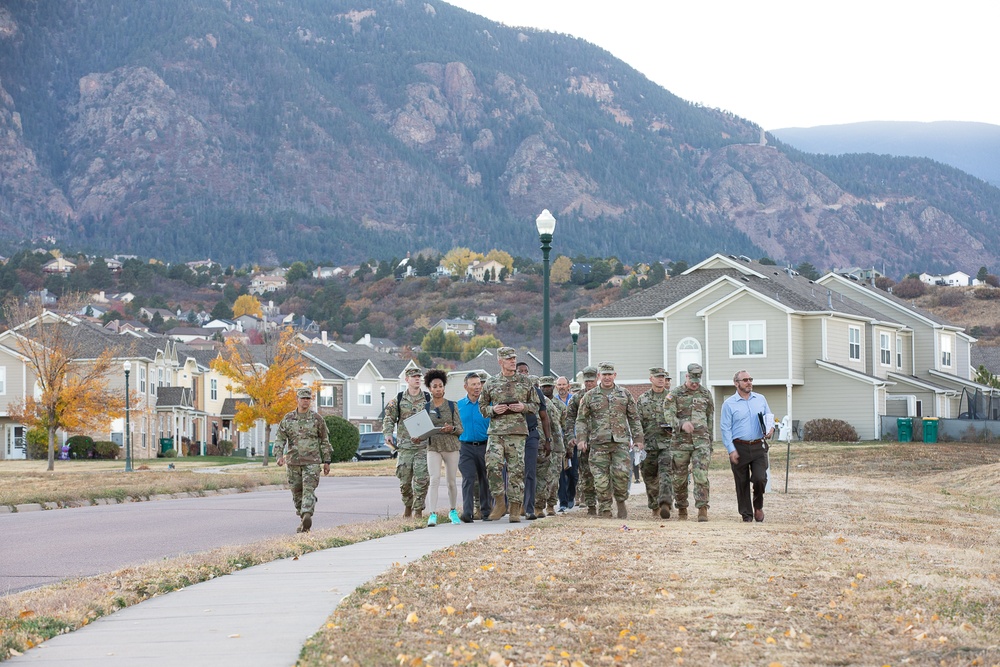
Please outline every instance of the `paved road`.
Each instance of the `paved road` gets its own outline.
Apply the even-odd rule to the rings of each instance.
[[[73,577],[94,575],[162,558],[204,551],[221,546],[246,543],[294,532],[298,524],[288,490],[279,490],[216,496],[8,514],[0,515],[0,596]],[[329,478],[321,478],[313,529],[319,529],[402,513],[402,506],[396,477]]]

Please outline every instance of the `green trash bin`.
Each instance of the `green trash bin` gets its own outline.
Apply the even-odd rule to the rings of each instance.
[[[923,443],[936,443],[938,439],[938,418],[933,417],[923,419]]]
[[[912,420],[908,417],[901,417],[897,419],[898,442],[912,442]]]
[[[173,448],[173,438],[160,438],[159,442],[160,446],[160,452],[163,453]]]

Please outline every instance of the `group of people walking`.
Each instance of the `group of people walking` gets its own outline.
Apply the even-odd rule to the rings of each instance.
[[[709,499],[708,470],[712,453],[713,397],[701,384],[703,368],[698,364],[688,364],[683,384],[671,390],[669,373],[662,367],[650,368],[650,388],[637,398],[617,383],[615,365],[608,362],[582,369],[583,387],[574,392],[565,378],[530,376],[512,347],[498,348],[499,372],[485,380],[473,372],[464,377],[465,396],[457,402],[444,398],[448,375],[443,369],[405,371],[406,388],[386,405],[382,429],[387,444],[397,451],[396,470],[406,517],[422,518],[426,509],[428,526],[438,525],[440,475],[444,468],[448,495],[447,519],[452,523],[499,520],[506,514],[513,523],[586,505],[589,515],[625,519],[633,466],[638,464],[645,484],[647,504],[655,519],[688,518],[688,488],[691,481],[699,521],[708,521]],[[744,522],[764,521],[763,498],[767,482],[767,440],[773,433],[773,417],[763,396],[753,392],[753,378],[743,369],[732,377],[736,393],[724,401],[720,418],[722,440],[728,454],[736,488],[739,512]],[[324,420],[311,410],[311,390],[298,389],[296,410],[287,414],[278,427],[275,449],[278,466],[286,464],[301,533],[310,530],[320,469],[328,475],[332,454]],[[433,429],[420,437],[409,434],[405,420],[423,411],[429,415]],[[463,508],[457,506],[457,472],[462,476]]]

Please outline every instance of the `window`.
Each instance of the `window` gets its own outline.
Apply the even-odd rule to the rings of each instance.
[[[358,424],[359,434],[369,433],[373,433],[373,428],[372,424],[368,423],[362,423]]]
[[[0,395],[6,395],[6,367],[0,367]]]
[[[890,337],[888,333],[880,333],[880,363],[885,366],[890,366],[892,358],[890,344]]]
[[[765,322],[730,322],[731,357],[765,356]]]
[[[144,394],[146,391],[146,369],[144,365],[138,367],[139,389],[139,393]]]
[[[319,388],[319,395],[318,406],[330,408],[335,407],[336,401],[336,387],[324,385]]]
[[[952,363],[953,337],[949,335],[941,335],[941,365],[944,367],[951,367]]]
[[[358,383],[358,405],[372,405],[372,384],[362,384]]]
[[[861,361],[861,332],[860,327],[850,326],[849,329],[849,360]]]
[[[218,399],[218,379],[210,379],[210,399],[214,401]]]
[[[898,369],[902,368],[903,361],[902,354],[902,341],[901,337],[897,336],[896,339],[896,364]]]

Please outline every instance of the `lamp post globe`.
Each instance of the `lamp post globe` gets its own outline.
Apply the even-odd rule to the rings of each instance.
[[[573,344],[573,381],[576,382],[577,368],[577,345],[581,327],[579,320],[575,319],[570,323],[569,328]]]
[[[125,447],[126,457],[125,472],[133,472],[131,453],[130,418],[130,402],[129,379],[131,368],[131,362],[127,359],[123,365],[125,380],[125,393],[126,397],[125,410]]]
[[[543,375],[551,374],[550,359],[550,330],[549,289],[550,277],[549,256],[556,220],[546,208],[536,219],[536,228],[539,235],[543,257]]]

